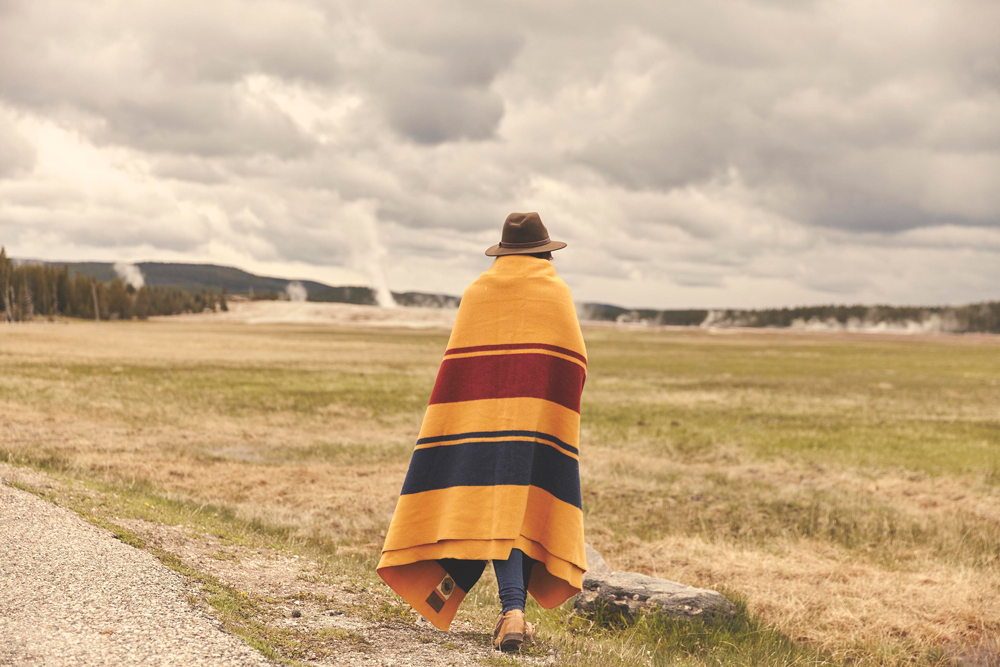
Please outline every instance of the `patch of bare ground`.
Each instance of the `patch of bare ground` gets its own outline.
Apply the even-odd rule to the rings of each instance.
[[[303,598],[320,600],[331,609],[355,605],[359,594],[334,585],[326,580],[319,564],[300,557],[264,547],[249,547],[236,544],[229,540],[181,526],[169,526],[142,519],[117,518],[116,522],[144,538],[148,544],[174,554],[192,568],[208,573],[245,592],[266,598],[291,601],[285,610],[290,614]]]
[[[260,620],[275,628],[303,637],[300,641],[312,646],[314,655],[298,659],[306,664],[319,665],[381,666],[386,665],[476,665],[492,656],[484,630],[458,620],[450,633],[440,632],[401,605],[387,603],[383,596],[371,590],[369,582],[333,583],[339,577],[315,561],[264,547],[246,547],[180,526],[169,526],[139,519],[118,519],[119,523],[141,536],[152,546],[175,555],[191,568],[206,573],[260,601],[266,610]]]
[[[275,301],[247,301],[243,302],[231,302],[227,312],[190,314],[153,319],[170,321],[175,320],[220,322],[254,324],[313,324],[353,326],[428,328],[451,330],[458,309],[423,307],[388,308],[341,303]]]
[[[374,667],[425,665],[429,667],[455,667],[495,662],[496,657],[489,645],[488,629],[460,619],[455,622],[450,633],[441,632],[372,585],[371,579],[351,577],[309,558],[261,545],[248,546],[186,526],[163,524],[139,518],[104,517],[103,525],[123,529],[131,542],[138,542],[196,582],[216,582],[188,600],[210,613],[234,614],[232,601],[221,600],[217,592],[221,587],[235,594],[244,632],[239,634],[278,663],[321,666]],[[105,495],[69,480],[65,481],[40,471],[0,464],[3,480],[32,490],[57,503],[65,501],[86,516],[99,516]],[[524,656],[517,657],[518,664],[552,664],[554,657]]]

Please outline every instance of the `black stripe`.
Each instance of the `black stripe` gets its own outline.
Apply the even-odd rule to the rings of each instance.
[[[474,560],[444,559],[438,559],[438,562],[455,581],[457,586],[467,594],[475,584],[479,580],[485,569],[486,561]]]
[[[531,441],[500,441],[467,443],[414,450],[401,494],[406,495],[459,486],[531,485],[547,491],[560,500],[582,509],[578,461],[549,446]]]
[[[557,352],[577,359],[586,364],[587,360],[585,356],[573,350],[559,346],[549,344],[537,343],[522,343],[520,344],[507,344],[485,345],[456,348],[446,350],[445,355],[449,355],[489,351],[538,349],[542,349]]]
[[[579,455],[578,449],[556,437],[543,432],[524,430],[506,430],[508,431],[478,432],[472,432],[457,434],[437,436],[418,439],[416,445],[428,444],[473,438],[533,437],[551,442],[575,455]]]

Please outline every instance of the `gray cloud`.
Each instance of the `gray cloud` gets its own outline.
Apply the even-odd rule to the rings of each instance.
[[[470,15],[441,22],[436,14],[430,22],[420,5],[408,5],[403,9],[397,4],[397,10],[388,12],[380,22],[388,50],[377,63],[370,80],[376,83],[372,92],[382,99],[389,123],[396,131],[420,143],[433,144],[462,139],[482,140],[492,137],[503,114],[504,100],[490,87],[497,75],[507,67],[523,43],[523,38],[511,30],[497,29]]]
[[[447,87],[436,88],[425,85],[401,85],[386,103],[388,118],[393,128],[404,135],[420,143],[435,144],[458,139],[485,139],[492,136],[503,112],[503,104],[499,96],[478,90],[454,90]]]
[[[225,183],[226,175],[218,165],[212,161],[188,155],[163,155],[156,158],[153,163],[153,173],[160,178],[197,183],[208,185]]]
[[[976,0],[895,0],[888,3],[747,1],[504,4],[230,0],[147,4],[111,0],[83,3],[0,2],[0,240],[18,254],[85,257],[118,253],[126,260],[187,257],[273,266],[343,266],[364,276],[374,233],[382,241],[392,288],[457,291],[486,264],[481,251],[496,240],[503,217],[511,210],[539,209],[553,234],[571,243],[559,257],[559,268],[584,299],[667,306],[768,305],[836,300],[957,301],[994,297],[1000,271],[1000,51],[995,35],[1000,6]]]
[[[34,165],[36,155],[34,147],[5,115],[0,112],[0,179],[28,170]]]

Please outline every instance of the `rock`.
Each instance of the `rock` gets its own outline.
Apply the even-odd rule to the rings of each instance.
[[[696,588],[675,582],[630,572],[612,572],[608,574],[591,575],[584,578],[583,589],[576,597],[574,608],[582,613],[593,613],[603,604],[606,609],[630,618],[641,612],[658,611],[672,618],[683,619],[708,618],[720,615],[731,615],[735,610],[734,605],[725,597],[716,591]]]
[[[612,571],[599,552],[588,543],[585,543],[585,553],[588,569],[584,577],[597,575],[610,574]]]
[[[639,612],[657,611],[673,618],[683,619],[706,618],[718,615],[731,615],[736,607],[724,596],[716,591],[696,588],[675,582],[630,572],[613,572],[601,555],[589,544],[585,545],[588,570],[583,577],[583,590],[576,596],[574,608],[581,613],[594,613],[602,604],[605,609],[632,618]]]

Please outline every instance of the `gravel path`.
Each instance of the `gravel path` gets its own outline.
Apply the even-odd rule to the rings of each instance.
[[[0,665],[36,666],[147,665],[270,665],[266,659],[237,638],[222,631],[214,620],[185,601],[191,589],[184,579],[146,552],[124,545],[109,533],[86,522],[68,510],[53,505],[33,495],[0,483]]]

